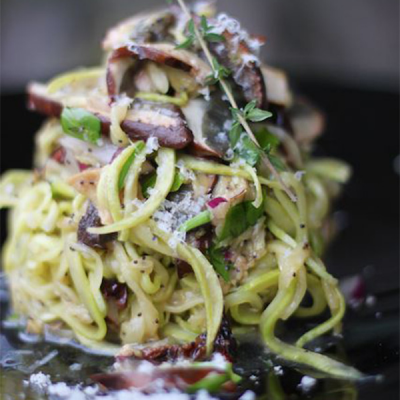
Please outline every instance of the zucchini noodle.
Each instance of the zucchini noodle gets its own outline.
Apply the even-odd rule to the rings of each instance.
[[[194,341],[210,356],[229,322],[233,332],[259,329],[267,348],[282,359],[316,369],[334,377],[356,379],[361,376],[357,371],[323,355],[303,349],[322,335],[340,332],[346,304],[337,281],[327,270],[321,258],[322,251],[331,238],[330,217],[332,202],[352,172],[347,164],[331,159],[312,159],[308,137],[301,140],[265,120],[271,113],[257,108],[255,98],[240,111],[229,107],[211,85],[204,84],[210,68],[197,56],[177,48],[169,56],[167,42],[155,53],[145,39],[147,51],[142,52],[133,40],[126,49],[114,43],[106,67],[77,70],[59,76],[46,85],[35,84],[30,87],[30,106],[53,115],[36,134],[35,171],[14,170],[5,172],[0,181],[0,208],[8,208],[8,235],[2,254],[4,268],[8,277],[14,311],[28,319],[27,330],[42,334],[46,329],[69,331],[77,342],[101,352],[114,352],[121,347],[166,346]],[[234,147],[232,139],[241,129],[242,118],[248,134],[255,127],[263,149]],[[284,331],[276,327],[296,318],[302,330],[292,343],[283,343]],[[269,160],[286,170],[272,173],[260,166],[258,159],[264,149]],[[282,104],[282,118],[294,118]],[[310,327],[304,321],[313,317],[317,323]],[[282,97],[291,98],[290,93],[282,93]],[[283,81],[276,87],[287,88]],[[155,59],[145,60],[149,53]]]

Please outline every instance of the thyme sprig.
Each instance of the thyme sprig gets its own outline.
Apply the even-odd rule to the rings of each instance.
[[[221,42],[225,40],[224,36],[211,31],[215,28],[211,25],[209,25],[205,16],[201,16],[200,24],[200,28],[198,30],[204,40],[208,42]],[[175,48],[179,49],[186,49],[192,46],[196,40],[195,25],[194,21],[191,17],[188,24],[188,34],[185,41],[180,44]]]
[[[195,22],[194,21],[190,12],[184,0],[176,0],[189,21],[193,21],[192,25],[194,34],[198,41],[204,53],[209,64],[213,71],[213,75],[218,74],[214,68],[213,57],[204,38]],[[296,197],[286,185],[283,181],[280,175],[265,153],[263,151],[260,158],[261,165],[270,171],[275,177],[281,185],[283,189],[291,200],[294,202],[298,201]],[[222,75],[219,79],[219,83],[228,99],[233,109],[239,110],[238,105],[225,79]],[[239,122],[256,147],[260,148],[257,140],[244,116],[240,113],[237,113],[237,118]]]

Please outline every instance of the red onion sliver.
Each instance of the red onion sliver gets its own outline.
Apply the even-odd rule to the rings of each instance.
[[[222,197],[218,197],[213,199],[208,202],[208,206],[212,209],[216,208],[216,207],[222,203],[226,202],[228,201],[224,198]]]

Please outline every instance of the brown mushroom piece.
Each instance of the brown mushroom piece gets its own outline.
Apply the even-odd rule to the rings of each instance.
[[[96,208],[93,203],[90,202],[86,211],[79,223],[77,235],[78,241],[90,247],[104,249],[107,243],[116,239],[117,235],[112,233],[103,235],[93,234],[90,233],[86,230],[91,227],[98,227],[103,226],[97,209]]]
[[[187,125],[179,108],[173,105],[154,103],[136,99],[127,113],[126,117],[121,123],[121,127],[131,139],[140,140],[146,140],[152,137],[157,137],[160,145],[166,147],[177,149],[182,149],[192,142],[193,137],[191,132]],[[67,97],[63,98],[58,95],[48,93],[45,85],[34,83],[29,85],[28,90],[28,108],[49,116],[59,117],[65,105],[73,106]],[[111,109],[105,96],[97,98],[88,97],[85,102],[77,105],[77,107],[85,108],[87,111],[91,112],[101,120],[103,134],[109,134],[111,122]]]
[[[239,33],[233,34],[226,30],[221,33],[225,40],[223,43],[210,43],[210,49],[217,58],[219,62],[227,68],[232,71],[232,80],[242,89],[244,98],[248,102],[256,100],[256,106],[262,109],[267,109],[267,103],[266,88],[264,78],[255,56],[245,41],[240,38]]]
[[[294,138],[299,145],[307,147],[312,144],[315,139],[321,135],[325,127],[325,118],[322,112],[305,100],[297,99],[292,106],[287,111],[288,115],[293,131]]]
[[[199,98],[190,101],[187,106],[183,107],[182,111],[187,121],[189,127],[193,133],[194,140],[191,146],[191,151],[198,156],[207,156],[223,158],[230,147],[229,136],[230,122],[232,117],[227,103],[222,100],[220,96],[216,95],[212,95],[209,102]]]
[[[120,93],[122,83],[128,71],[134,69],[138,61],[151,61],[166,66],[187,72],[200,84],[204,84],[207,77],[211,72],[211,70],[207,63],[193,53],[185,50],[177,50],[173,44],[166,43],[136,44],[124,45],[112,51],[107,62],[107,74],[106,78],[108,94],[112,98]]]
[[[292,101],[292,97],[287,76],[285,72],[279,69],[264,65],[261,68],[267,90],[267,97],[268,103],[276,106],[289,107]]]
[[[166,41],[169,37],[169,30],[175,22],[176,17],[174,13],[168,10],[158,10],[148,13],[143,13],[125,20],[108,30],[102,44],[105,51],[110,51],[132,41],[132,40],[138,43]]]

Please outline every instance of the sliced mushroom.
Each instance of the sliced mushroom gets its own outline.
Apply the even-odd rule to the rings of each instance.
[[[70,177],[67,183],[77,190],[80,193],[89,198],[92,202],[96,204],[97,200],[96,190],[98,182],[100,178],[101,172],[101,168],[95,168],[93,169],[87,169]]]
[[[180,149],[185,147],[192,142],[193,136],[184,119],[178,107],[171,105],[135,100],[125,119],[121,122],[121,127],[128,136],[133,139],[147,140],[151,137],[157,137],[160,145],[166,147]],[[28,107],[32,110],[51,116],[59,117],[64,106],[74,106],[73,102],[70,97],[60,98],[55,95],[47,93],[46,86],[36,83],[34,83],[28,86]],[[79,107],[83,107],[98,117],[102,123],[102,130],[103,134],[108,134],[110,129],[110,115],[111,111],[107,98],[103,97],[88,97],[84,103],[80,103],[75,106]]]
[[[210,43],[210,48],[217,58],[220,63],[232,71],[232,77],[235,83],[242,89],[245,100],[249,102],[253,100],[257,100],[257,107],[264,109],[267,107],[266,89],[263,75],[259,66],[258,60],[245,41],[241,39],[240,32],[233,34],[227,30],[223,30],[222,34],[226,40],[221,43]]]
[[[268,102],[275,105],[287,107],[291,105],[292,99],[292,95],[290,90],[288,81],[287,76],[285,72],[279,69],[264,65],[261,68],[267,90],[267,96]]]
[[[103,226],[97,209],[91,202],[87,208],[86,212],[81,219],[79,223],[77,235],[78,241],[90,247],[104,249],[107,243],[116,239],[118,235],[114,234],[106,234],[104,235],[92,234],[87,231],[88,228],[93,227],[98,227]]]
[[[319,110],[306,101],[298,99],[288,111],[289,118],[293,129],[294,138],[299,144],[307,147],[308,146],[321,135],[325,127],[325,117]]]
[[[131,18],[125,20],[115,26],[108,31],[103,41],[103,50],[110,51],[124,45],[134,40],[136,42],[147,42],[166,41],[169,37],[169,31],[175,21],[175,17],[174,13],[168,10],[157,10],[150,13],[145,13],[139,14]]]
[[[231,115],[227,103],[223,102],[220,98],[213,96],[209,102],[203,99],[195,99],[190,101],[186,107],[181,109],[187,121],[189,127],[193,133],[194,141],[191,148],[192,152],[199,156],[211,156],[221,158],[225,155],[230,146],[228,133],[230,126]]]
[[[187,72],[199,83],[203,84],[211,71],[210,67],[199,57],[193,53],[185,50],[177,50],[173,44],[166,43],[140,44],[135,44],[122,46],[112,51],[108,59],[107,68],[107,83],[108,93],[111,97],[119,94],[124,77],[128,70],[134,66],[137,61],[142,61],[146,60]]]

